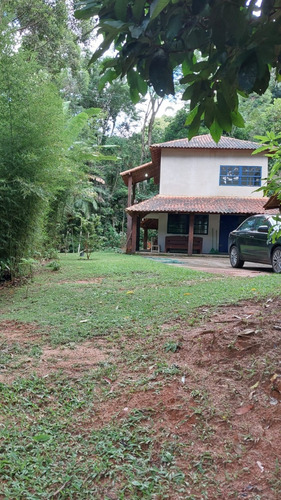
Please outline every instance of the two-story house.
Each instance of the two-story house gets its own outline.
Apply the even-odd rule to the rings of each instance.
[[[259,189],[268,173],[268,159],[264,154],[252,155],[253,151],[259,147],[257,143],[223,136],[218,143],[214,142],[210,135],[200,135],[189,140],[182,139],[154,145],[150,148],[152,161],[121,173],[123,179],[128,188],[128,213],[127,252],[134,252],[140,250],[139,240],[140,228],[144,228],[144,249],[147,244],[147,228],[158,228],[158,244],[161,252],[178,250],[185,251],[190,255],[194,252],[211,253],[216,252],[227,253],[227,241],[229,232],[235,228],[249,215],[265,212],[264,206],[267,200]],[[159,185],[159,195],[134,205],[135,184],[151,178]]]

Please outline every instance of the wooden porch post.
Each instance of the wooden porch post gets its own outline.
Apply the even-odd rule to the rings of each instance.
[[[148,234],[148,229],[146,228],[144,228],[143,243],[143,249],[146,250],[147,250],[147,246]]]
[[[132,246],[131,250],[133,254],[134,253],[136,252],[137,244],[137,216],[134,214],[132,217]]]
[[[188,244],[188,255],[191,256],[193,252],[193,247],[194,229],[194,214],[190,214],[189,219],[189,227]]]
[[[132,218],[128,213],[127,215],[127,238],[126,249],[126,253],[131,253],[132,249]],[[128,190],[127,207],[131,206],[132,202],[132,185],[133,187],[132,180],[132,176],[130,175],[128,179]]]

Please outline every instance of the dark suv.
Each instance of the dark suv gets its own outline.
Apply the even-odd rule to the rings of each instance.
[[[235,230],[229,234],[228,243],[228,251],[232,267],[239,268],[243,266],[245,261],[261,263],[267,264],[271,264],[274,272],[277,273],[281,273],[281,236],[274,243],[269,241],[268,240],[268,233],[270,228],[277,224],[271,215],[255,215],[247,219]]]

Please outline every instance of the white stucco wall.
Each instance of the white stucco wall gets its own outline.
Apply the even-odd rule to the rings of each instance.
[[[169,150],[162,149],[161,160],[160,188],[159,193],[163,195],[184,196],[214,196],[263,197],[263,192],[255,192],[255,187],[239,186],[219,186],[220,165],[227,165],[250,166],[258,166],[262,167],[262,179],[266,178],[268,171],[268,160],[265,156],[256,155],[252,156],[250,151],[235,151],[211,150],[205,151],[198,150],[194,151],[182,150]]]

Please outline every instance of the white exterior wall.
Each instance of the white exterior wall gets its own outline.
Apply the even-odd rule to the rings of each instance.
[[[262,170],[261,178],[263,179],[267,176],[268,170],[268,160],[265,156],[256,155],[252,156],[251,152],[237,150],[237,151],[212,150],[204,151],[199,150],[191,151],[185,149],[169,150],[163,148],[161,154],[161,166],[159,194],[163,195],[180,196],[212,196],[263,197],[263,192],[255,192],[256,187],[238,186],[219,186],[220,165],[261,166]]]

